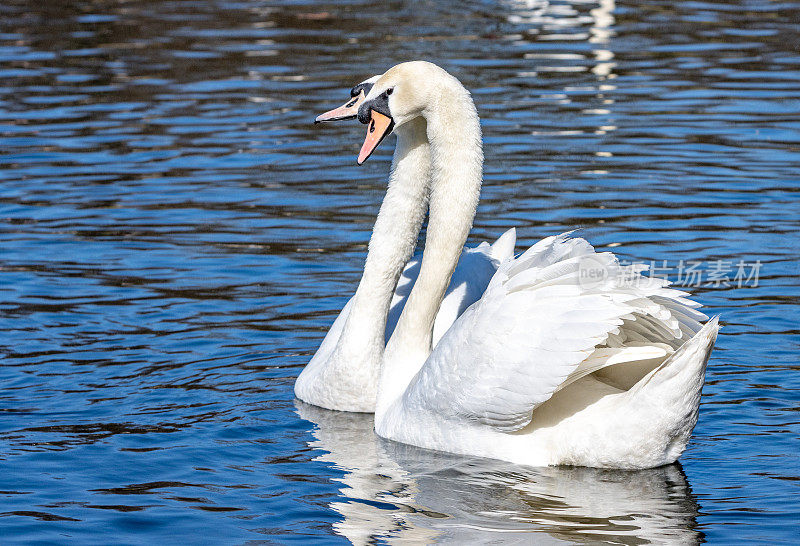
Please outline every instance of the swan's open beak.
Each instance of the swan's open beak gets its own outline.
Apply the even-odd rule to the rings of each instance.
[[[337,121],[351,119],[355,119],[357,115],[360,105],[364,102],[365,96],[364,90],[361,90],[357,96],[351,98],[350,101],[339,107],[324,113],[316,117],[315,123]]]
[[[359,154],[357,161],[359,165],[363,164],[381,142],[392,130],[394,126],[394,120],[390,117],[371,109],[370,114],[371,118],[368,125],[368,129],[366,137]]]

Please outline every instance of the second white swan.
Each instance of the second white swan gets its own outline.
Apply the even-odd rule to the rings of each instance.
[[[385,344],[389,340],[419,273],[421,258],[411,257],[427,207],[431,167],[430,148],[423,123],[409,123],[397,129],[397,143],[389,186],[375,228],[362,278],[354,296],[346,303],[311,360],[302,371],[295,384],[295,394],[301,400],[327,409],[356,412],[374,412],[376,401],[380,364]],[[516,238],[514,229],[510,229],[492,244],[482,243],[476,247],[463,250],[435,319],[432,342],[436,343],[459,315],[470,305],[479,299],[502,261],[513,256]],[[370,89],[379,76],[375,76],[351,88],[349,102],[317,117],[315,122],[329,122],[355,118]],[[386,241],[388,237],[402,248],[387,253]],[[386,327],[374,328],[377,323]]]

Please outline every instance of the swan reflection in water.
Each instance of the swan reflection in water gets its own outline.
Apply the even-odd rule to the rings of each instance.
[[[300,417],[316,425],[312,433],[315,438],[308,446],[323,452],[314,460],[330,463],[343,472],[339,499],[329,504],[343,518],[333,526],[335,532],[358,545],[377,541],[427,543],[438,541],[463,543],[494,540],[510,543],[610,542],[620,544],[639,544],[651,542],[694,543],[702,541],[703,536],[697,527],[698,508],[680,464],[639,471],[619,471],[572,467],[525,468],[501,461],[464,457],[432,451],[380,439],[373,432],[373,415],[330,411],[295,401]]]

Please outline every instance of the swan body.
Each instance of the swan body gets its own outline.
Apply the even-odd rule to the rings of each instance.
[[[705,317],[680,293],[618,264],[610,253],[597,254],[586,241],[564,235],[545,239],[518,258],[504,261],[481,299],[460,316],[432,352],[402,394],[376,417],[376,431],[383,437],[431,449],[500,459],[533,466],[558,464],[622,468],[647,468],[674,462],[682,452],[695,425],[705,367],[718,330],[716,318],[701,328],[697,320]],[[605,260],[612,280],[600,286],[581,287],[579,272],[587,258]]]

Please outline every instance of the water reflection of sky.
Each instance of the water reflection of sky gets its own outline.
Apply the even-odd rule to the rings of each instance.
[[[797,398],[798,193],[800,78],[796,27],[800,6],[792,2],[484,2],[344,2],[100,2],[89,3],[7,1],[0,19],[0,382],[0,465],[4,465],[0,501],[4,537],[22,541],[101,540],[112,527],[122,542],[155,542],[203,533],[210,541],[398,540],[404,536],[513,540],[614,541],[791,541],[797,510]],[[758,287],[702,286],[691,289],[725,323],[709,368],[699,424],[680,466],[629,475],[565,469],[533,470],[422,453],[375,440],[367,420],[295,407],[290,386],[357,283],[373,220],[385,188],[391,138],[362,169],[353,163],[364,129],[355,123],[313,127],[315,114],[341,102],[350,86],[402,59],[432,59],[457,75],[473,93],[483,122],[486,153],[485,185],[471,243],[517,226],[522,245],[577,226],[599,248],[611,247],[628,261],[760,261]]]

